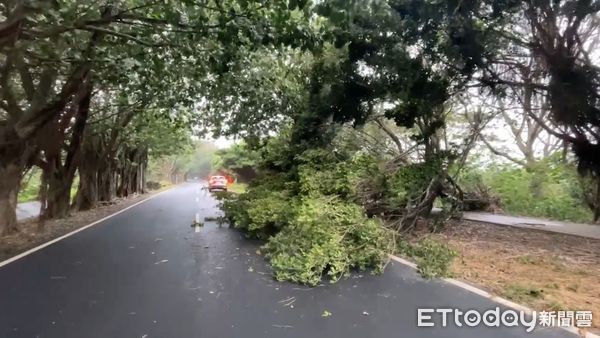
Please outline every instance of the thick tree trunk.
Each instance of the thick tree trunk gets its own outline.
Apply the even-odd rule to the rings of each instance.
[[[137,179],[138,181],[137,172],[137,167],[130,169],[129,178],[130,176],[128,190],[129,195],[131,195],[137,193]]]
[[[80,179],[75,203],[77,210],[88,210],[96,207],[99,199],[98,192],[98,173],[93,165],[85,164],[85,158],[79,167],[79,175]]]
[[[3,235],[14,232],[18,230],[17,225],[16,210],[18,199],[18,195],[22,171],[22,167],[14,163],[6,163],[0,160],[0,235]]]
[[[16,211],[18,200],[18,195],[22,176],[28,160],[34,149],[29,144],[18,138],[12,127],[5,121],[0,121],[0,235],[7,234],[18,230],[17,224]]]
[[[115,179],[115,175],[111,166],[110,165],[105,167],[98,171],[98,195],[99,201],[108,202],[112,200],[116,196]]]
[[[99,140],[89,133],[84,136],[84,142],[82,146],[81,159],[78,165],[79,177],[80,177],[76,200],[76,206],[77,210],[88,210],[96,207],[100,199],[100,191],[99,187],[100,177],[101,162],[99,146]]]
[[[62,172],[59,171],[52,174],[48,182],[47,202],[45,211],[42,216],[46,219],[55,218],[62,218],[68,216],[70,208],[70,195],[73,179],[70,175],[65,176]]]
[[[125,197],[128,195],[129,177],[127,165],[125,167],[120,170],[120,180],[118,181],[117,196],[123,198],[121,197]]]

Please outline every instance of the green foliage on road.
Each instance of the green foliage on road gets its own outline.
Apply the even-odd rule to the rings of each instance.
[[[293,147],[283,135],[270,141],[264,149],[261,176],[250,184],[246,192],[240,195],[227,195],[221,204],[228,220],[236,227],[245,231],[251,237],[266,240],[264,251],[271,264],[275,277],[279,280],[287,280],[309,285],[316,285],[325,277],[333,282],[353,270],[381,271],[388,253],[394,249],[392,233],[385,228],[379,219],[368,217],[364,208],[353,201],[356,195],[356,185],[365,171],[360,169],[367,164],[372,165],[376,162],[363,160],[362,156],[353,159],[344,154],[336,153],[324,148],[309,149],[291,159],[294,169],[284,172],[278,172],[268,168],[275,167],[273,160],[286,158]]]
[[[364,214],[364,210],[358,205],[342,201],[338,197],[328,196],[317,197],[309,196],[301,200],[293,217],[287,225],[264,246],[266,257],[270,260],[275,276],[278,280],[286,280],[311,285],[317,285],[326,275],[332,282],[347,274],[353,269],[360,270],[372,269],[376,272],[381,272],[388,252],[391,250],[391,238],[385,229],[377,219],[369,219]]]
[[[251,185],[247,192],[239,196],[228,196],[223,203],[223,209],[229,220],[238,228],[245,230],[249,236],[267,240],[264,250],[271,263],[276,278],[311,285],[317,285],[323,276],[327,276],[333,281],[355,269],[381,271],[387,253],[393,251],[392,238],[379,220],[367,217],[363,208],[356,204],[341,199],[335,195],[324,195],[317,191],[311,191],[300,196],[290,196],[289,192],[270,191],[261,186]]]

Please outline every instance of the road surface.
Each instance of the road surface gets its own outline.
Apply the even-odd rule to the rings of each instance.
[[[0,268],[0,337],[113,338],[123,337],[166,338],[208,338],[325,337],[329,338],[376,337],[513,338],[520,337],[551,338],[575,337],[563,330],[544,328],[527,335],[523,328],[445,327],[417,328],[417,308],[442,307],[486,310],[498,306],[489,300],[441,281],[424,281],[411,269],[398,263],[390,263],[384,275],[357,274],[336,284],[328,284],[312,289],[292,284],[273,281],[263,258],[256,253],[260,243],[247,240],[235,230],[209,223],[199,230],[190,226],[198,212],[201,218],[217,215],[216,202],[195,183],[187,183],[164,193],[92,227]]]
[[[536,218],[495,214],[483,212],[463,212],[463,218],[467,220],[477,221],[500,225],[505,225],[524,228],[536,229],[546,231],[573,235],[590,238],[600,239],[600,225],[595,225],[575,223],[559,221],[553,221]]]
[[[463,219],[482,222],[504,226],[510,226],[534,229],[567,234],[591,238],[600,239],[600,225],[583,224],[560,221],[554,221],[536,218],[487,213],[488,212],[463,212]],[[39,214],[41,204],[37,201],[18,203],[17,212],[17,219],[20,221],[28,218],[35,217]]]
[[[19,203],[16,210],[17,216],[18,221],[24,220],[28,218],[35,217],[39,215],[41,205],[40,202],[36,201],[32,201],[28,202]]]

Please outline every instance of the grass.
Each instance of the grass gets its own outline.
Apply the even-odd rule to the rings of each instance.
[[[246,190],[248,185],[245,183],[234,183],[230,185],[227,188],[229,192],[230,192],[238,194],[244,193]]]
[[[524,303],[532,299],[540,299],[544,298],[544,289],[539,288],[529,285],[524,285],[516,283],[512,283],[514,284],[507,285],[503,292],[503,296],[514,301]]]
[[[41,170],[34,168],[23,178],[21,185],[21,189],[18,196],[18,202],[20,203],[32,201],[37,200],[38,194],[41,178]]]
[[[22,179],[21,188],[18,195],[18,203],[22,203],[26,202],[35,201],[38,199],[38,194],[41,182],[41,170],[34,168]],[[79,184],[79,179],[78,174],[75,178],[71,187],[70,196],[72,201],[76,196]]]

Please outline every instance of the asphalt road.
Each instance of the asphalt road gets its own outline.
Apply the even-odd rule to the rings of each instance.
[[[28,202],[18,203],[16,211],[17,217],[19,221],[29,218],[38,216],[40,211],[41,203],[37,201],[32,201]]]
[[[463,212],[463,219],[489,223],[498,225],[502,225],[546,231],[566,234],[589,238],[600,239],[600,225],[585,224],[562,221],[554,221],[537,218],[496,214],[481,212]]]
[[[111,337],[180,338],[203,337],[207,338],[324,337],[330,338],[353,337],[442,337],[446,338],[575,337],[563,331],[555,329],[540,329],[532,334],[525,333],[524,328],[447,327],[417,328],[417,308],[448,307],[463,309],[491,309],[498,306],[493,302],[441,281],[423,281],[413,270],[398,263],[390,263],[384,275],[357,274],[336,284],[328,284],[311,289],[292,284],[276,282],[270,276],[268,267],[262,257],[255,254],[260,244],[247,240],[238,231],[208,223],[198,231],[190,226],[199,211],[201,219],[219,214],[212,196],[199,189],[200,183],[188,183],[167,192],[77,234],[0,268],[0,337],[51,337],[64,338]],[[322,316],[326,310],[331,316]]]

